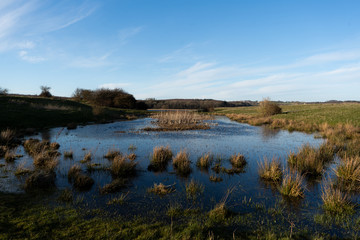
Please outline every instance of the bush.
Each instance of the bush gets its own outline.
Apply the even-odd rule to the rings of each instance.
[[[108,89],[102,88],[100,89],[94,90],[80,89],[76,89],[73,95],[73,98],[78,101],[83,101],[88,102],[92,104],[100,106],[109,107],[129,109],[135,109],[138,105],[135,98],[130,94],[121,89],[115,88],[117,89]],[[145,106],[140,106],[143,107]]]
[[[8,93],[8,89],[2,88],[0,86],[0,95],[7,95]]]
[[[41,91],[41,92],[39,96],[42,97],[52,97],[52,93],[51,95],[50,90],[51,88],[47,86],[42,86],[40,87]]]
[[[279,105],[271,101],[267,98],[266,98],[262,101],[260,102],[259,107],[259,111],[261,115],[266,116],[270,116],[282,113],[282,109],[279,106]]]

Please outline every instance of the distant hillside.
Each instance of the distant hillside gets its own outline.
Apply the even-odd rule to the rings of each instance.
[[[258,102],[248,101],[225,101],[209,99],[169,99],[163,100],[147,99],[143,101],[146,105],[148,109],[200,109],[207,110],[219,107],[232,107],[249,106],[256,105]]]

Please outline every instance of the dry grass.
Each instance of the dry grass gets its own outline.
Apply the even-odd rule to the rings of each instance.
[[[56,176],[54,172],[50,171],[45,171],[39,170],[41,171],[36,171],[34,172],[26,179],[25,184],[24,186],[25,190],[30,190],[39,188],[43,189],[53,187],[55,186],[55,180]]]
[[[9,150],[7,151],[6,152],[4,156],[4,158],[7,163],[14,162],[16,158],[16,155],[13,151]]]
[[[58,164],[59,162],[57,158],[57,156],[53,156],[47,151],[43,151],[33,156],[33,163],[35,167],[51,170],[54,170]]]
[[[26,174],[32,173],[32,170],[28,168],[25,167],[26,163],[27,162],[21,162],[17,167],[15,173],[14,172],[15,176],[27,175]]]
[[[133,161],[126,159],[126,157],[122,156],[118,156],[116,157],[115,157],[110,168],[111,170],[112,175],[116,177],[127,177],[132,176],[136,174],[136,167],[137,163]]]
[[[127,155],[127,158],[132,161],[134,161],[137,157],[138,156],[134,153],[131,153]]]
[[[213,155],[210,153],[205,153],[207,154],[203,154],[198,160],[196,164],[197,167],[201,169],[206,170],[210,167],[213,161]]]
[[[69,151],[64,151],[63,156],[65,157],[63,158],[72,159],[73,157],[73,151],[71,150]]]
[[[114,193],[119,191],[125,187],[126,187],[127,179],[117,178],[110,183],[101,188],[100,189],[100,194],[105,194]]]
[[[147,191],[151,193],[153,193],[162,196],[166,195],[170,193],[175,192],[175,190],[174,185],[164,185],[163,183],[159,183],[159,184],[154,183],[154,185],[153,187],[148,189]]]
[[[172,163],[174,168],[178,174],[187,176],[191,171],[191,163],[189,159],[189,154],[185,151],[187,150],[181,150],[180,153],[179,151],[175,157],[173,157]]]
[[[7,146],[11,144],[14,140],[16,136],[16,132],[15,131],[10,129],[5,129],[7,130],[2,130],[0,133],[0,145]]]
[[[321,197],[323,201],[323,206],[324,210],[332,214],[349,214],[354,212],[354,208],[355,208],[354,204],[351,203],[349,196],[345,193],[343,193],[340,189],[336,189],[333,184],[329,181],[328,182],[328,183],[322,186],[322,193]]]
[[[222,178],[215,175],[210,175],[209,178],[210,181],[213,182],[220,182],[224,180]]]
[[[84,157],[80,162],[82,163],[86,163],[92,160],[92,156],[91,152],[89,152],[85,154]]]
[[[258,163],[259,168],[258,172],[261,179],[272,181],[274,182],[278,182],[282,180],[283,173],[282,170],[280,160],[281,159],[273,157],[271,161],[269,161],[265,156],[263,161]]]
[[[191,111],[167,111],[165,112],[161,112],[153,115],[152,117],[157,119],[156,123],[158,126],[158,128],[147,128],[144,130],[153,131],[174,131],[183,130],[204,129],[210,129],[209,125],[203,122],[203,120],[208,120],[213,118],[211,116],[199,114],[195,112]]]
[[[288,161],[289,165],[299,171],[300,173],[310,177],[317,177],[322,175],[324,171],[325,165],[333,160],[334,150],[333,146],[327,143],[323,144],[317,149],[308,145],[306,145],[299,149],[298,154],[291,153],[288,157]]]
[[[185,185],[186,193],[187,197],[190,198],[194,199],[198,196],[204,192],[204,185],[201,184],[192,179],[192,180]]]
[[[123,154],[119,151],[114,149],[109,149],[108,151],[104,156],[104,158],[106,158],[110,160],[112,160],[116,157],[121,155]]]
[[[284,177],[283,178],[281,186],[279,188],[279,192],[284,196],[292,198],[303,198],[304,196],[304,190],[302,186],[303,184],[303,178],[301,175],[294,173],[286,173]]]
[[[241,169],[244,168],[247,163],[244,156],[243,155],[238,153],[239,154],[233,155],[230,157],[230,162],[233,168],[237,169]]]
[[[339,186],[344,190],[351,191],[356,190],[360,190],[360,156],[355,156],[357,157],[347,157],[343,158],[339,165],[337,167],[335,171],[335,173],[338,179]]]
[[[87,190],[91,189],[92,185],[94,184],[94,180],[90,177],[82,173],[81,168],[79,165],[73,165],[70,169],[68,173],[68,180],[73,183],[74,187],[79,190]]]
[[[119,197],[117,197],[110,199],[107,203],[107,205],[113,205],[115,204],[120,205],[124,204],[129,193],[128,191],[126,194],[122,193]]]
[[[27,139],[24,143],[24,148],[29,155],[34,156],[45,152],[50,156],[58,156],[61,154],[56,150],[59,148],[59,144],[57,143],[51,143],[48,141],[44,141],[46,140],[41,141],[37,139]]]
[[[163,147],[165,146],[159,146],[161,147],[156,147],[153,149],[153,153],[151,157],[150,164],[148,168],[149,170],[154,171],[162,171],[166,170],[168,162],[170,161],[173,155],[173,154],[169,146]]]

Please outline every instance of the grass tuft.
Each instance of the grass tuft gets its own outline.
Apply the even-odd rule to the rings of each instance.
[[[238,169],[243,169],[247,163],[245,159],[244,155],[237,153],[239,154],[233,155],[230,157],[230,162],[233,168]]]
[[[129,193],[128,191],[125,195],[123,192],[120,196],[110,199],[107,203],[107,205],[112,205],[117,204],[115,205],[120,205],[124,204]]]
[[[258,163],[259,167],[259,170],[258,170],[260,178],[271,181],[276,182],[278,182],[282,180],[283,173],[281,167],[280,159],[278,158],[273,157],[271,161],[270,161],[265,157],[263,161]]]
[[[192,180],[185,185],[186,192],[187,198],[195,199],[204,192],[204,185],[201,184],[192,179]]]
[[[73,165],[70,169],[68,173],[68,180],[73,183],[74,187],[79,190],[84,191],[90,190],[94,183],[94,180],[90,177],[82,173],[81,168],[79,165]]]
[[[64,151],[63,156],[65,157],[63,158],[72,159],[73,157],[73,151],[71,150],[69,151]]]
[[[151,157],[150,164],[148,168],[151,171],[156,171],[154,172],[161,171],[165,171],[167,167],[168,163],[171,159],[173,155],[173,154],[169,146],[163,147],[165,146],[159,146],[161,147],[156,147],[153,149],[153,153]]]
[[[336,167],[335,173],[338,179],[339,186],[344,190],[348,191],[359,190],[360,188],[360,159],[359,155],[354,157],[344,157],[341,161],[337,168]]]
[[[159,184],[154,183],[154,185],[153,187],[148,189],[147,191],[151,193],[153,193],[162,196],[166,195],[170,193],[175,192],[175,190],[174,185],[164,185],[163,183],[159,183]]]
[[[115,157],[110,168],[111,170],[112,175],[116,177],[127,177],[132,176],[136,174],[136,167],[137,163],[133,161],[126,159],[126,157],[122,156],[118,156],[116,157]]]
[[[204,170],[208,170],[208,169],[211,165],[213,161],[213,155],[210,153],[205,153],[207,154],[203,154],[198,160],[196,164],[197,167]]]
[[[210,181],[213,182],[220,182],[224,180],[222,178],[215,175],[211,175],[209,178]]]
[[[284,196],[292,198],[303,198],[304,196],[304,190],[302,186],[303,182],[303,177],[300,175],[296,173],[287,173],[283,178],[281,186],[279,188],[279,192]]]
[[[104,158],[106,158],[110,160],[112,160],[116,157],[122,155],[122,153],[120,151],[112,149],[107,150],[109,151],[104,155]]]
[[[39,170],[34,172],[26,179],[25,184],[24,186],[25,190],[42,189],[50,188],[55,186],[55,181],[56,175],[54,172],[50,171]]]
[[[177,155],[173,158],[172,163],[174,168],[179,175],[181,175],[185,176],[191,173],[191,163],[189,159],[189,154],[185,151],[187,150],[181,150],[181,151],[177,153]]]
[[[355,208],[354,204],[352,204],[348,195],[344,193],[339,189],[336,189],[332,183],[328,182],[327,184],[323,186],[322,190],[322,194],[321,197],[323,201],[323,207],[325,211],[331,214],[349,214],[354,213],[354,208]]]
[[[125,187],[126,187],[127,181],[126,179],[118,178],[116,179],[115,179],[110,183],[101,188],[100,189],[100,194],[104,194],[115,193],[119,191]]]

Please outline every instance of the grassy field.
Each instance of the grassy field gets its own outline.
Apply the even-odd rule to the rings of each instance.
[[[332,126],[334,126],[339,123],[343,123],[344,124],[349,123],[355,126],[360,126],[360,103],[337,103],[333,104],[327,103],[320,104],[302,104],[284,105],[280,105],[283,111],[282,114],[275,115],[270,118],[277,119],[284,119],[288,120],[301,121],[306,123],[317,124],[327,123]],[[242,114],[251,116],[255,117],[259,115],[258,107],[255,106],[251,107],[222,108],[217,108],[215,111],[216,113],[221,115],[230,114]]]
[[[118,109],[93,106],[62,98],[44,98],[24,96],[0,96],[0,110],[1,114],[0,123],[0,129],[11,128],[19,129],[32,128],[46,128],[51,127],[66,126],[71,123],[78,124],[82,124],[90,122],[104,122],[112,120],[127,119],[132,117],[146,114],[146,111]]]

